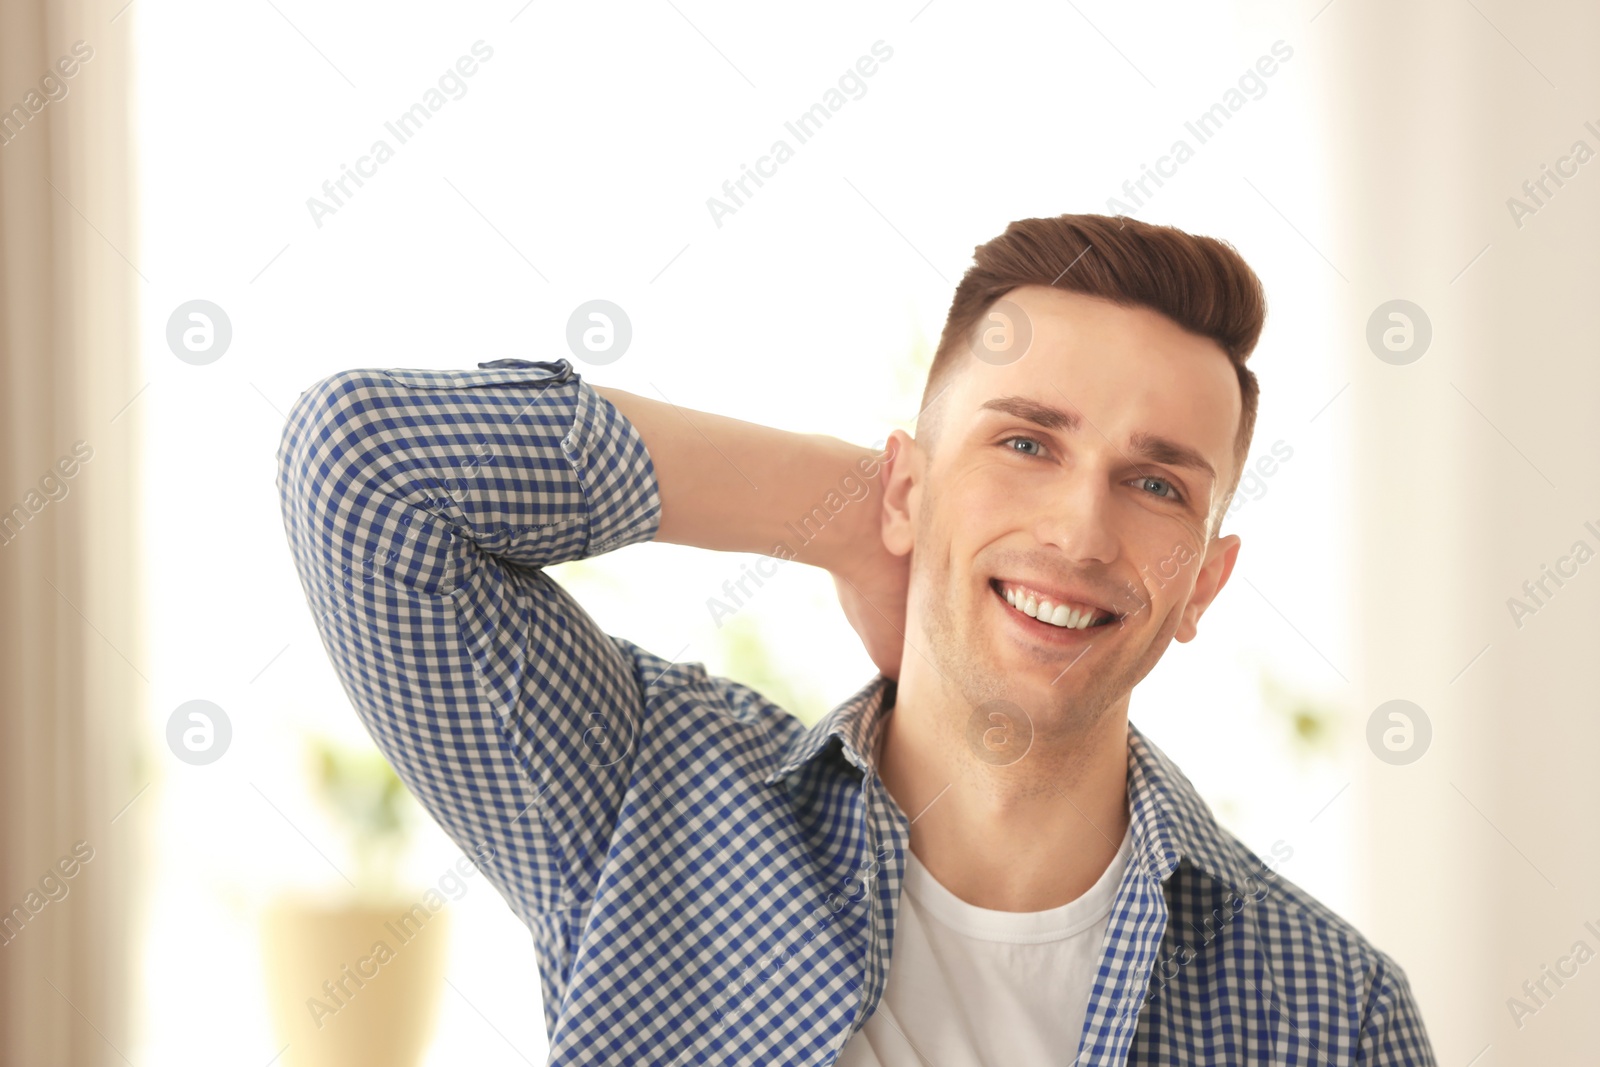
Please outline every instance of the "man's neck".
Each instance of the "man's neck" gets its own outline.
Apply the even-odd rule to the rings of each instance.
[[[911,821],[911,849],[934,878],[959,898],[978,907],[1015,912],[1041,911],[1071,902],[1094,885],[1114,857],[1128,828],[1127,773],[1127,702],[1108,709],[1089,730],[1065,736],[1035,734],[1021,758],[1005,765],[990,764],[964,742],[961,724],[945,723],[922,707],[906,706],[903,691],[880,732],[877,766],[886,789]]]

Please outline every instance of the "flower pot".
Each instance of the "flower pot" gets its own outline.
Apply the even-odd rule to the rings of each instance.
[[[266,908],[261,927],[269,1004],[285,1067],[416,1067],[431,1038],[444,977],[448,942],[448,916],[413,899],[390,904],[356,903],[340,905],[281,897]]]

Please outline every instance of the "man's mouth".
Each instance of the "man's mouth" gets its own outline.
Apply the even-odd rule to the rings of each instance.
[[[1121,616],[1108,610],[1089,604],[1032,589],[1019,583],[992,579],[989,584],[996,594],[1013,610],[1059,629],[1084,630],[1102,627],[1119,621]]]

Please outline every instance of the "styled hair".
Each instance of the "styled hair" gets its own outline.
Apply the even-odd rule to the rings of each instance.
[[[993,304],[1014,288],[1027,285],[1053,287],[1156,311],[1189,332],[1215,341],[1234,366],[1243,402],[1236,436],[1233,480],[1221,502],[1220,518],[1238,485],[1253,434],[1260,391],[1256,377],[1246,364],[1264,325],[1266,306],[1261,281],[1232,245],[1224,241],[1122,216],[1070,214],[1049,218],[1014,220],[1002,234],[975,248],[974,261],[958,284],[929,370],[918,422],[918,441],[932,454],[941,431],[940,406],[933,402],[972,356],[974,336]]]

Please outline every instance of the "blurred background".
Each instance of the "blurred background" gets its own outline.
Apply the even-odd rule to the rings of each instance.
[[[464,367],[500,357],[571,358],[590,381],[775,426],[874,444],[911,421],[950,296],[975,247],[1018,217],[1118,212],[1230,240],[1264,279],[1271,311],[1252,364],[1263,385],[1251,466],[1224,528],[1244,538],[1238,570],[1193,644],[1175,646],[1133,697],[1132,718],[1187,771],[1225,824],[1259,853],[1290,846],[1282,872],[1351,920],[1408,973],[1443,1065],[1592,1063],[1600,1015],[1596,644],[1600,631],[1600,361],[1596,360],[1600,162],[1600,11],[1580,2],[1301,0],[1289,3],[827,3],[781,8],[676,0],[579,7],[532,0],[454,4],[0,0],[0,796],[0,1062],[7,1064],[259,1065],[333,1062],[363,1014],[433,1067],[543,1062],[543,1013],[529,932],[386,771],[332,672],[289,558],[272,478],[286,410],[313,381],[347,367]],[[720,627],[706,604],[747,560],[646,543],[552,571],[610,632],[753,685],[810,723],[873,675],[821,572],[789,566]],[[444,903],[417,943],[335,1026],[305,1032],[307,973],[334,975],[348,931],[432,894]],[[566,347],[568,316],[595,298],[621,307],[633,332],[622,359],[590,367]],[[793,153],[735,198],[727,190],[781,139]],[[786,126],[821,101],[832,116],[802,141]]]

